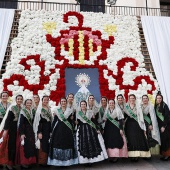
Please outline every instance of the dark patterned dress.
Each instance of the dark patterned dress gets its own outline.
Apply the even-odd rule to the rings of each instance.
[[[50,145],[50,150],[48,159],[48,163],[49,165],[58,166],[68,166],[78,164],[78,158],[76,144],[74,133],[74,128],[75,124],[74,122],[75,118],[75,114],[69,114],[71,115],[67,118],[65,118],[66,117],[62,111],[60,108],[61,113],[67,121],[68,121],[69,125],[67,127],[67,124],[63,122],[59,114],[54,115],[54,119],[52,127],[52,135]]]
[[[38,157],[38,164],[47,164],[48,155],[49,151],[49,142],[51,130],[51,121],[52,119],[51,112],[50,108],[48,111],[43,108],[42,109],[40,117],[41,117],[41,118],[39,123],[37,135],[40,133],[42,134],[42,139],[40,140],[41,146],[39,150]]]
[[[165,127],[165,131],[163,133],[160,131],[161,143],[161,145],[160,150],[162,155],[165,156],[170,156],[170,111],[167,104],[165,103],[163,103],[163,108],[162,112],[159,111],[159,107],[157,107],[155,111],[157,114],[157,110],[163,115],[164,119],[163,121],[160,119],[158,115],[157,116],[158,123],[159,129],[161,129],[161,127]]]
[[[158,141],[153,138],[152,136],[152,132],[149,128],[150,124],[153,128],[155,128],[154,124],[156,124],[157,125],[157,129],[154,129],[155,132],[157,130],[158,132],[158,128],[157,122],[151,122],[153,121],[151,115],[149,114],[152,114],[148,112],[150,112],[149,105],[144,107],[142,104],[142,109],[144,117],[144,120],[146,128],[146,132],[148,144],[149,147],[152,155],[159,155],[160,153],[160,149]],[[150,122],[146,120],[148,119],[145,118],[146,115],[149,118]],[[156,137],[159,138],[159,142],[160,141],[160,137]],[[160,135],[156,133],[155,135]],[[155,119],[156,119],[156,115],[155,115]],[[157,121],[157,120],[153,120],[156,121]],[[155,111],[154,113],[155,114]]]
[[[118,120],[117,114],[115,109],[114,108],[113,112],[109,111],[108,112],[111,118],[117,121],[119,125],[119,128],[108,119],[106,117],[106,122],[104,130],[104,135],[103,135],[105,143],[105,144],[107,151],[109,157],[128,157],[127,146],[126,140],[124,135],[122,136],[121,137],[120,130],[123,130],[123,118]]]
[[[108,158],[106,151],[106,149],[104,145],[104,141],[102,135],[97,133],[97,128],[95,128],[90,125],[80,117],[78,117],[78,129],[76,134],[77,142],[78,153],[79,163],[81,164],[88,163],[92,163],[101,161]],[[86,112],[86,117],[95,125],[97,124],[95,118],[92,118],[92,115],[89,111],[87,114]]]
[[[150,153],[148,144],[146,136],[144,134],[144,130],[142,129],[141,128],[138,122],[133,118],[128,115],[127,114],[127,119],[125,125],[125,133],[127,140],[128,152],[128,156],[131,157],[149,157],[151,156]],[[137,117],[137,111],[136,107],[132,110],[131,108],[131,110]],[[141,113],[142,115],[142,112]]]

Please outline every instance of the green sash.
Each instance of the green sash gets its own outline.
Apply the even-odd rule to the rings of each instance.
[[[114,124],[116,127],[120,129],[119,123],[110,116],[108,112],[106,115],[106,116],[110,122]]]
[[[156,109],[156,113],[160,120],[163,121],[164,121],[164,116],[159,112],[157,108]]]
[[[6,112],[1,102],[0,104],[0,115],[2,115],[4,117],[6,113]]]
[[[13,105],[11,109],[14,113],[15,115],[16,113],[16,117],[19,118],[20,110],[16,105],[14,107]]]
[[[137,116],[134,114],[128,105],[126,105],[126,108],[128,112],[129,112],[133,119],[137,121],[138,122]]]
[[[51,120],[51,116],[50,113],[45,109],[43,107],[41,111],[44,113],[44,117],[45,116],[50,120]]]
[[[23,109],[23,110],[25,114],[26,118],[32,127],[32,120],[29,112],[25,109]]]
[[[99,111],[101,115],[102,118],[104,115],[104,111],[102,107],[101,106]]]
[[[71,132],[73,129],[71,125],[68,121],[64,116],[64,114],[63,114],[61,109],[57,109],[59,114],[60,115],[56,115],[59,116],[61,119],[65,124],[66,125],[70,128]]]
[[[36,109],[34,107],[32,110],[33,117],[35,117],[36,111]]]
[[[151,121],[151,120],[147,115],[143,114],[144,119],[150,126],[152,122]]]
[[[92,127],[97,130],[96,127],[96,126],[91,120],[86,117],[86,115],[83,115],[85,114],[81,111],[79,111],[78,115],[79,113],[79,117],[80,115],[82,119],[83,118],[84,121],[85,119],[86,123],[87,123]]]

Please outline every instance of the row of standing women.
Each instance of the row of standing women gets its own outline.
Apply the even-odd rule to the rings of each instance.
[[[160,93],[156,97],[154,108],[151,104],[147,95],[142,96],[142,102],[139,106],[136,101],[136,96],[132,94],[129,97],[129,101],[126,105],[123,95],[118,95],[116,102],[112,99],[108,101],[106,97],[101,97],[101,103],[100,107],[96,104],[94,96],[90,95],[87,101],[81,101],[78,108],[74,103],[74,94],[69,94],[67,99],[61,97],[59,106],[52,109],[48,106],[49,100],[49,96],[43,96],[41,100],[38,95],[34,95],[33,101],[30,99],[25,100],[24,107],[22,106],[23,100],[22,94],[17,96],[15,105],[11,105],[7,102],[8,96],[7,92],[1,93],[0,116],[1,125],[0,126],[0,165],[7,165],[7,169],[13,169],[13,165],[21,165],[25,170],[29,165],[37,163],[41,165],[68,166],[78,164],[89,164],[107,159],[109,156],[109,161],[115,162],[122,157],[131,157],[131,161],[137,161],[139,157],[150,158],[152,154],[162,154],[162,160],[168,160],[170,153],[170,114],[169,109],[165,102],[163,102],[163,97]]]

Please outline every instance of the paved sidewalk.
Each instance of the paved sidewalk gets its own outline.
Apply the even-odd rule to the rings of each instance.
[[[165,162],[158,159],[161,157],[153,157],[152,160],[147,160],[149,161],[144,160],[141,158],[140,157],[139,162],[131,162],[130,159],[122,159],[120,160],[116,163],[110,163],[107,161],[105,161],[93,164],[92,167],[87,167],[83,165],[78,165],[65,168],[66,167],[52,167],[54,166],[48,167],[43,167],[45,168],[39,167],[35,167],[37,166],[32,167],[32,170],[60,170],[58,169],[63,170],[170,170],[170,160]],[[17,169],[19,170],[20,168],[18,167]]]

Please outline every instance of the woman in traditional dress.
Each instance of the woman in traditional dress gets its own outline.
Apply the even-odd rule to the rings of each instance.
[[[138,157],[142,157],[147,158],[151,157],[150,151],[149,148],[147,141],[146,134],[146,127],[144,121],[143,115],[141,107],[136,104],[136,97],[134,94],[130,94],[129,97],[129,102],[126,106],[125,111],[127,115],[127,119],[125,125],[125,132],[128,143],[127,142],[128,150],[128,156],[132,158],[130,159],[133,161],[138,161]]]
[[[85,101],[81,101],[80,104],[80,109],[77,113],[78,124],[78,128],[76,136],[77,140],[77,145],[79,162],[80,164],[84,164],[86,163],[90,164],[92,163],[101,161],[108,158],[104,144],[104,141],[100,132],[97,128],[95,122],[96,122],[93,110],[88,110],[87,107],[87,102]]]
[[[1,122],[0,133],[3,129],[3,139],[2,143],[0,147],[1,148],[0,157],[0,162],[2,162],[2,164],[6,164],[7,166],[6,168],[10,170],[14,168],[13,167],[11,167],[15,165],[16,151],[16,146],[17,128],[18,119],[19,117],[20,111],[22,107],[23,100],[23,96],[21,95],[17,95],[16,98],[16,105],[11,106],[8,110],[9,110],[3,119],[2,124]]]
[[[110,104],[109,105],[103,120],[106,121],[105,127],[104,130],[104,139],[107,152],[109,159],[110,162],[117,162],[118,160],[118,158],[125,157],[125,158],[128,157],[127,145],[125,137],[123,131],[123,123],[124,117],[121,111],[118,106],[115,105],[115,101],[111,99],[108,104]]]
[[[104,97],[101,97],[100,103],[99,116],[98,121],[97,119],[99,126],[100,124],[100,129],[103,131],[105,124],[105,122],[103,122],[103,118],[105,114],[105,110],[106,111],[108,106],[107,105],[108,101],[107,103],[108,99],[107,98],[103,96]]]
[[[154,106],[157,118],[160,134],[161,141],[161,145],[160,149],[162,157],[161,160],[167,161],[169,159],[170,155],[170,113],[169,109],[167,105],[163,100],[163,96],[161,94],[157,94],[155,101],[155,106]]]
[[[17,162],[19,165],[23,165],[20,167],[23,169],[28,169],[29,167],[29,165],[37,163],[36,162],[36,156],[35,139],[35,135],[33,129],[33,121],[34,117],[32,111],[32,101],[31,99],[27,99],[24,104],[24,109],[23,107],[21,111],[18,123],[19,131],[19,137],[18,144],[17,142],[18,148]]]
[[[126,115],[124,111],[126,106],[126,104],[124,96],[122,94],[118,94],[117,97],[117,104],[118,106],[121,110],[124,116],[125,118],[126,116]]]
[[[75,130],[76,124],[76,111],[77,107],[76,109],[76,103],[74,99],[74,94],[70,93],[69,93],[67,97],[67,107],[71,109],[72,109],[71,118],[72,121],[70,122],[72,125],[74,130]]]
[[[95,99],[94,94],[93,96],[92,94],[88,96],[87,105],[87,109],[92,111],[93,112],[93,116],[95,116],[96,124],[98,127],[100,126],[98,122],[99,118],[99,107],[96,102]]]
[[[36,95],[33,95],[34,107],[35,108],[37,108],[39,104],[40,100],[40,98],[38,94],[34,94]]]
[[[124,115],[123,126],[123,130],[124,132],[125,124],[127,116],[125,112],[126,102],[124,96],[122,94],[118,94],[117,97],[117,105],[120,109],[121,110],[123,115]]]
[[[48,165],[59,166],[68,166],[78,164],[78,160],[76,144],[74,140],[74,129],[73,123],[74,115],[72,115],[73,111],[74,110],[69,108],[71,107],[67,107],[67,102],[66,98],[62,98],[61,97],[60,102],[61,107],[57,108],[55,108],[54,112],[55,114],[53,123],[52,128],[52,133],[50,145],[50,150],[48,160]]]
[[[34,95],[33,96],[33,108],[32,111],[34,117],[36,112],[36,111],[38,107],[40,100],[40,98],[38,94]]]
[[[8,101],[9,96],[7,91],[3,91],[0,95],[1,102],[0,103],[0,125],[2,121],[4,116],[5,116],[6,112],[10,105],[10,103]],[[3,130],[0,134],[0,140],[2,138]],[[0,161],[0,168],[2,164]],[[1,149],[0,147],[0,152],[2,152]]]
[[[52,116],[50,107],[48,106],[49,102],[49,96],[43,96],[41,101],[39,104],[38,108],[37,108],[34,121],[33,126],[34,131],[36,140],[36,145],[39,150],[38,153],[38,164],[44,166],[48,165],[47,164],[48,155],[49,151],[49,142],[51,130],[51,126]]]
[[[160,153],[160,148],[159,146],[161,142],[160,141],[160,136],[157,120],[155,111],[153,105],[149,102],[149,98],[148,95],[143,95],[142,98],[142,103],[141,105],[143,114],[146,127],[146,132],[148,144],[151,152],[151,155],[159,155]]]
[[[1,101],[0,104],[0,125],[2,121],[2,120],[5,115],[8,108],[9,108],[10,104],[8,101],[9,96],[7,91],[3,91],[0,96]],[[0,137],[1,139],[1,134]]]

